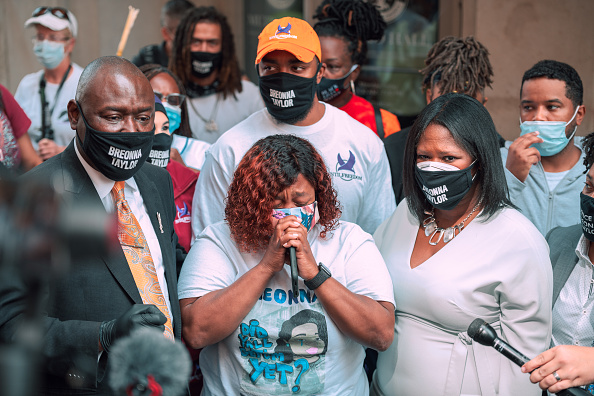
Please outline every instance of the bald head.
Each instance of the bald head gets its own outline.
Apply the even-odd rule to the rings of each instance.
[[[126,59],[118,56],[105,56],[96,59],[87,65],[80,76],[75,97],[78,102],[84,102],[85,96],[97,86],[103,86],[115,76],[120,76],[124,78],[134,80],[138,79],[142,81],[145,80],[148,88],[150,84],[145,76],[136,66]]]

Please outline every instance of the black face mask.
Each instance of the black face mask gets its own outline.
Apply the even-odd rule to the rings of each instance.
[[[210,76],[214,71],[219,69],[222,63],[222,52],[215,53],[203,52],[196,51],[191,53],[192,65],[192,75],[198,78],[204,78]]]
[[[281,72],[266,76],[259,76],[259,84],[261,95],[270,114],[276,119],[282,122],[299,118],[302,115],[310,110],[316,94],[317,84],[317,75],[320,69],[321,65],[320,63],[314,76],[310,78],[301,77],[288,73]]]
[[[148,157],[153,143],[155,128],[148,132],[104,132],[93,129],[88,123],[82,112],[79,104],[77,102],[77,106],[86,128],[84,142],[82,142],[78,134],[76,135],[83,150],[97,170],[110,180],[119,181],[124,181],[132,177],[141,167]]]
[[[359,66],[355,64],[348,73],[343,77],[339,79],[331,79],[323,77],[318,86],[317,90],[317,94],[319,99],[325,102],[329,102],[335,98],[341,95],[346,89],[344,88],[346,79],[350,76],[353,71]]]
[[[420,169],[415,165],[415,175],[417,183],[425,195],[427,199],[434,208],[442,210],[450,210],[456,207],[457,205],[469,191],[473,182],[471,171],[474,163],[467,168],[460,170],[438,170],[432,171]]]
[[[170,150],[172,142],[172,137],[166,133],[159,133],[154,136],[152,149],[151,149],[148,160],[151,164],[165,168],[167,167],[170,157]]]
[[[581,218],[582,230],[584,235],[589,241],[594,242],[594,198],[591,197],[585,194],[581,193],[580,196]]]

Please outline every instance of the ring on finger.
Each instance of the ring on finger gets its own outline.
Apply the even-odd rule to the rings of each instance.
[[[561,378],[555,370],[552,374],[555,378],[557,381],[557,382],[561,381]]]

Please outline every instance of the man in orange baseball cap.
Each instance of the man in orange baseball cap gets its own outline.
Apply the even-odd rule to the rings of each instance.
[[[316,94],[317,88],[326,67],[321,61],[321,48],[319,38],[313,29],[306,21],[290,16],[271,21],[260,33],[256,59],[260,92],[266,106],[226,132],[210,148],[199,177],[193,202],[192,221],[193,235],[197,236],[207,226],[223,219],[225,198],[234,172],[239,162],[250,147],[261,138],[276,134],[291,134],[308,139],[323,157],[333,178],[333,184],[343,208],[341,220],[356,223],[366,232],[371,233],[395,210],[395,202],[388,162],[383,145],[377,136],[368,128],[337,108],[319,101]]]

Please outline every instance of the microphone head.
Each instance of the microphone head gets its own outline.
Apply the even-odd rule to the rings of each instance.
[[[109,384],[114,394],[121,395],[126,394],[126,390],[131,386],[134,391],[133,395],[142,394],[150,395],[155,382],[161,389],[163,395],[171,395],[176,396],[185,394],[191,370],[191,361],[188,352],[181,342],[173,342],[165,338],[162,332],[153,328],[141,328],[134,331],[128,336],[120,339],[115,342],[109,354]]]
[[[475,341],[483,345],[492,347],[497,337],[495,330],[487,323],[483,319],[477,318],[472,322],[468,328],[467,332],[470,337]]]

